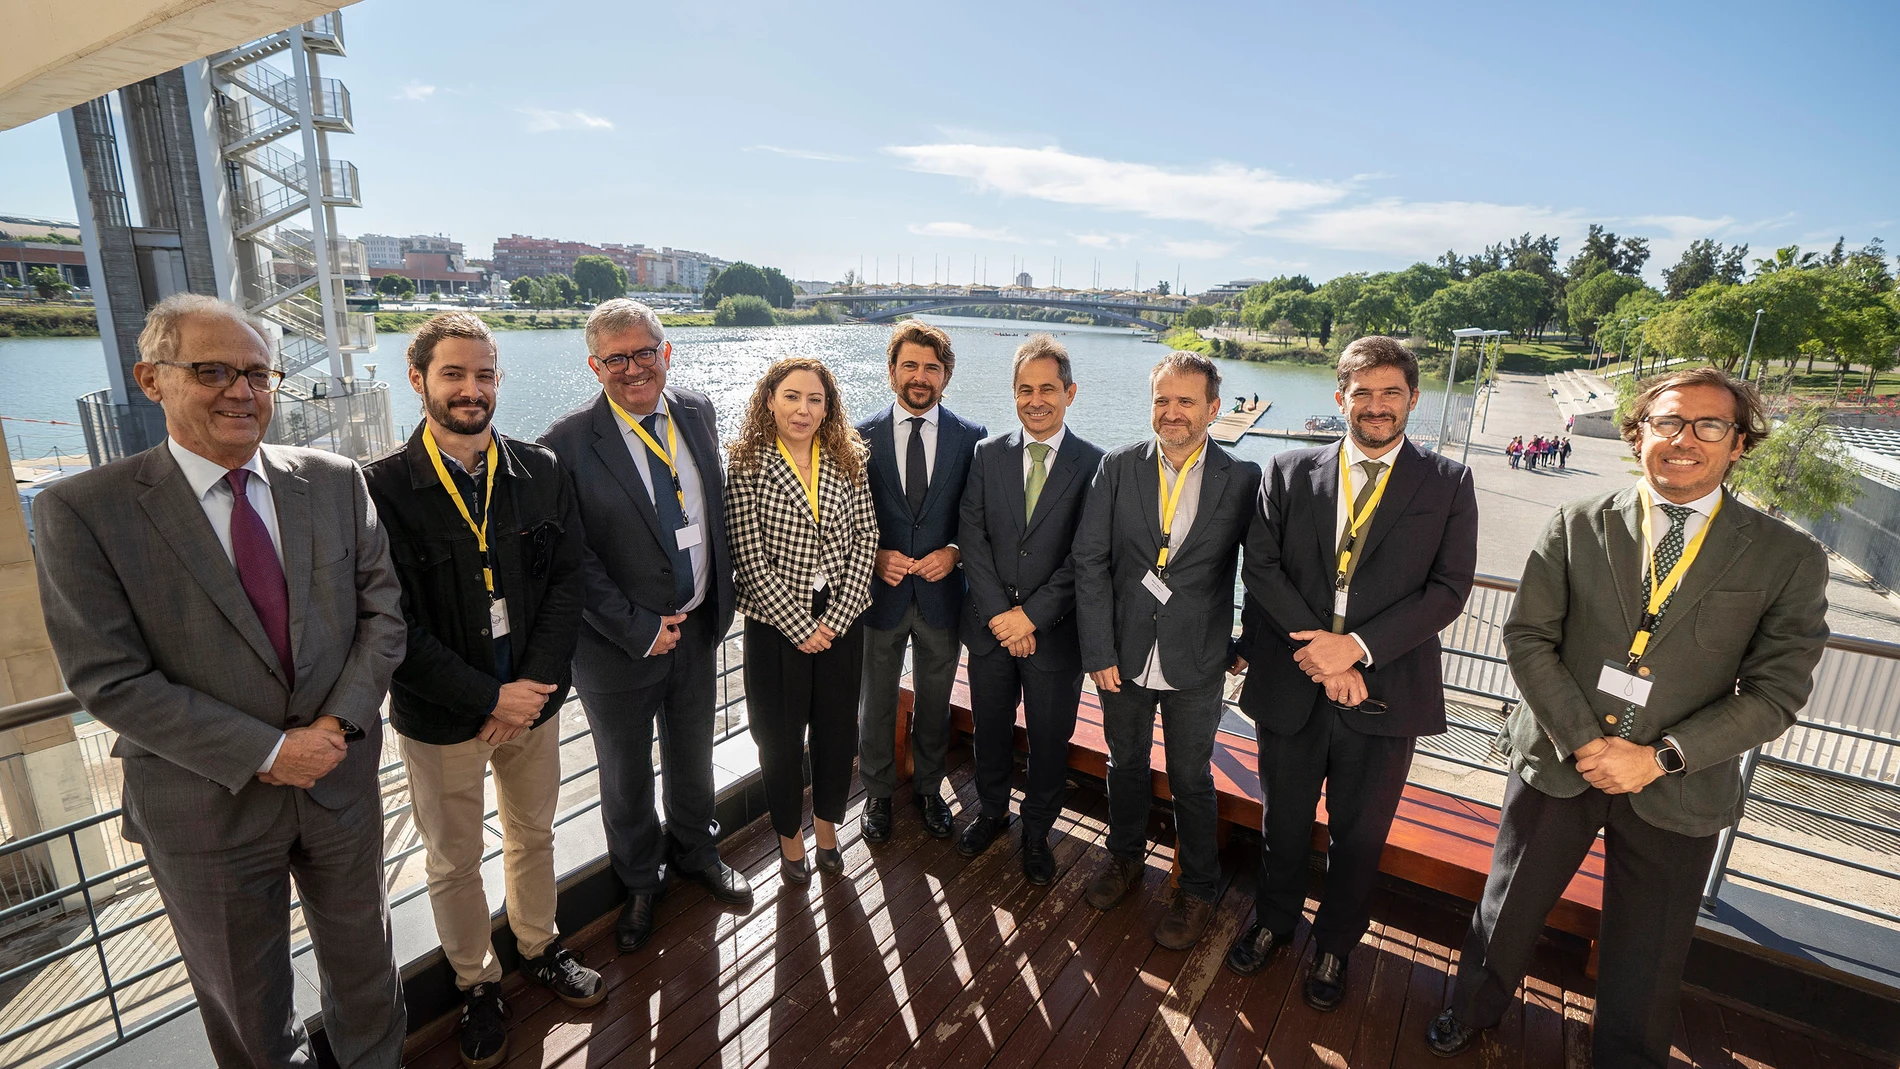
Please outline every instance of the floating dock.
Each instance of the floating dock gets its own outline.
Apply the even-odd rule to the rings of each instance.
[[[1344,436],[1342,432],[1332,431],[1309,431],[1301,429],[1271,429],[1250,427],[1243,433],[1253,436],[1292,440],[1320,442],[1331,442],[1338,441]]]
[[[1238,443],[1268,411],[1271,407],[1272,401],[1265,401],[1258,408],[1239,412],[1226,412],[1219,416],[1210,428],[1209,434],[1217,442],[1224,445],[1233,445]]]

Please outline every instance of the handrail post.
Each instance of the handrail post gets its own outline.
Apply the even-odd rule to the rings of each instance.
[[[110,974],[109,961],[99,927],[96,906],[85,870],[83,859],[77,840],[77,830],[69,830],[66,835],[73,858],[78,882],[84,901],[92,934],[95,953],[98,960],[107,1000],[114,1024],[116,1040],[123,1043],[125,1037],[125,1030],[114,983]]]
[[[1702,900],[1702,909],[1712,912],[1716,907],[1720,891],[1725,879],[1740,819],[1739,815],[1736,822],[1719,832],[1720,840],[1706,880]],[[1745,756],[1741,772],[1742,807],[1745,815],[1746,805],[1752,793],[1752,783],[1759,761],[1760,747],[1752,748]]]

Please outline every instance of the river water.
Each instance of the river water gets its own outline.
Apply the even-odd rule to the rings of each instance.
[[[747,328],[690,327],[667,331],[675,349],[670,381],[709,393],[720,413],[722,437],[731,438],[756,381],[775,358],[787,355],[820,356],[834,371],[853,421],[874,414],[891,402],[883,347],[890,328],[873,324]],[[15,458],[85,452],[80,428],[25,420],[75,421],[75,397],[108,384],[97,339],[0,339],[0,411]],[[1070,350],[1079,390],[1068,425],[1106,449],[1150,435],[1147,371],[1165,351],[1142,331],[1067,326],[1053,330]],[[578,330],[497,332],[504,377],[495,425],[514,437],[535,438],[555,417],[590,400],[599,387],[586,365],[583,333]],[[951,334],[958,364],[944,399],[948,407],[996,432],[1016,427],[1010,388],[1012,354],[1038,325],[1006,320],[928,317]],[[1237,394],[1273,402],[1261,427],[1298,427],[1310,415],[1335,411],[1333,374],[1327,368],[1220,361],[1226,409]],[[398,435],[411,432],[420,413],[402,373],[409,334],[381,334],[376,351],[357,358],[359,376],[373,363],[376,378],[391,382]],[[1257,461],[1298,443],[1249,436],[1238,452]]]

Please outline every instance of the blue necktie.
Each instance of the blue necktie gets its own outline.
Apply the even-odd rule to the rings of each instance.
[[[650,447],[646,451],[653,492],[654,503],[661,527],[667,534],[662,540],[672,564],[675,596],[672,612],[677,612],[690,601],[694,590],[694,579],[689,552],[679,547],[677,532],[687,526],[687,519],[681,506],[678,481],[665,461]],[[642,424],[655,442],[662,441],[662,431],[659,425],[660,413],[656,412],[643,418]]]

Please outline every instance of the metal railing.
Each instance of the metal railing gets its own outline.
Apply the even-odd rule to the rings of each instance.
[[[165,908],[153,905],[145,859],[135,846],[110,854],[106,869],[88,872],[79,836],[93,827],[114,833],[123,815],[114,789],[111,808],[76,821],[0,844],[0,930],[84,911],[79,934],[51,950],[0,969],[0,1022],[19,1017],[13,1004],[29,997],[23,988],[46,969],[88,957],[97,981],[78,993],[73,977],[61,985],[63,1001],[24,1008],[32,1017],[0,1025],[0,1064],[68,1069],[81,1065],[196,1008],[177,971],[184,962],[175,951],[151,960],[124,953],[119,941],[138,940],[149,946],[171,947],[169,932],[154,934],[146,929],[167,916]],[[732,738],[747,727],[739,625],[737,621],[719,645],[716,676],[715,743]],[[385,723],[383,764],[379,767],[386,843],[411,812],[406,777],[390,730]],[[63,694],[0,708],[0,733],[83,712],[76,696]],[[427,893],[422,879],[398,886],[396,878],[405,863],[425,850],[411,829],[415,841],[385,853],[383,864],[392,909]],[[54,849],[71,854],[74,878],[58,883],[46,877],[51,868],[34,860]],[[105,755],[108,732],[81,737],[98,741],[85,748],[88,778],[111,775],[107,766],[93,767]],[[587,779],[598,774],[598,760],[589,760],[561,777],[562,788],[588,789]],[[557,813],[557,828],[599,807],[597,793]],[[117,896],[131,905],[111,912],[113,888],[134,881],[144,891]],[[560,736],[563,751],[592,737],[585,727]],[[9,882],[4,877],[15,866],[31,866],[33,880]],[[64,1023],[65,1031],[35,1045],[35,1036]],[[499,810],[490,807],[483,815],[483,825],[494,829]],[[484,864],[502,855],[499,841],[483,853]],[[307,937],[291,947],[294,955],[310,948]],[[102,1006],[84,1021],[72,1020],[87,1009]],[[563,709],[579,709],[577,698]],[[292,901],[293,919],[301,901]]]

